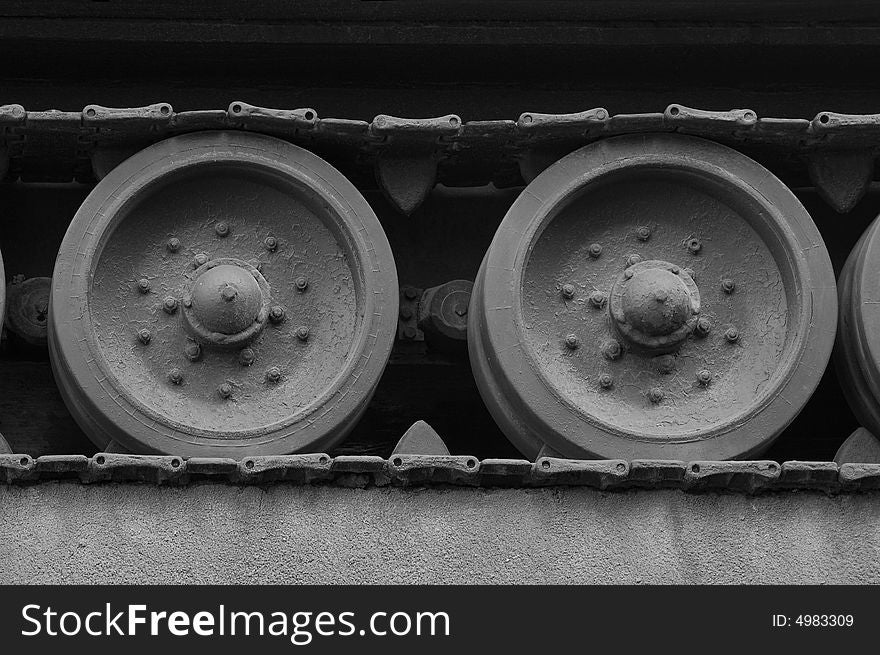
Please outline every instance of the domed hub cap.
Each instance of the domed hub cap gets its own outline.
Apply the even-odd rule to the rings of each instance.
[[[668,352],[677,348],[692,331],[700,310],[700,294],[695,282],[689,274],[675,265],[661,260],[651,260],[637,263],[625,269],[614,284],[609,301],[609,308],[617,331],[633,347],[657,353]]]
[[[263,330],[268,317],[270,296],[268,283],[259,271],[248,263],[232,258],[223,258],[209,261],[201,266],[194,272],[192,280],[183,299],[183,312],[189,329],[194,338],[203,343],[226,347],[239,346],[252,340]]]

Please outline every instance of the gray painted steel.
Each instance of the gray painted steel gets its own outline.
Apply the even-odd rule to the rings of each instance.
[[[509,489],[438,488],[411,490],[392,488],[347,489],[335,487],[275,485],[261,488],[200,483],[186,488],[110,484],[99,485],[60,482],[26,486],[0,486],[0,576],[5,582],[168,583],[763,583],[880,583],[880,503],[878,494],[829,495],[799,491],[756,496],[672,491],[602,492],[585,488]]]

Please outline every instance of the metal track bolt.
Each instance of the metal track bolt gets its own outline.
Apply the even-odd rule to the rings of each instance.
[[[726,340],[730,343],[734,343],[738,341],[740,336],[737,327],[731,327],[726,330],[724,335]]]
[[[273,252],[277,249],[278,243],[276,237],[272,236],[267,236],[264,241],[264,246],[268,251]]]
[[[641,262],[642,258],[637,254],[632,254],[627,257],[626,262],[626,267],[630,267]]]
[[[142,344],[146,345],[150,343],[152,336],[149,330],[145,328],[141,328],[137,333],[138,339]]]
[[[239,363],[243,366],[249,366],[253,364],[255,360],[255,352],[250,348],[245,348],[240,351],[239,356]]]
[[[605,358],[612,361],[619,359],[623,353],[622,345],[616,340],[608,340],[602,347],[602,353]]]
[[[578,337],[574,334],[570,334],[565,337],[565,345],[568,349],[573,350],[578,348],[580,344]]]
[[[277,384],[281,379],[282,375],[280,369],[277,367],[272,367],[267,370],[266,375],[266,379],[269,383],[273,384]]]
[[[608,389],[612,388],[614,383],[611,375],[606,373],[599,376],[599,384],[602,389]]]
[[[178,368],[174,368],[169,371],[168,376],[169,381],[174,385],[178,385],[182,384],[183,380],[183,375],[182,371]]]
[[[670,354],[664,354],[666,355],[661,355],[655,358],[656,365],[658,370],[661,374],[671,374],[676,368],[676,361],[674,356]]]
[[[181,243],[179,239],[174,236],[167,241],[166,246],[168,251],[172,253],[178,252],[181,246]]]
[[[662,402],[665,396],[664,392],[661,388],[654,387],[649,390],[647,395],[650,401],[655,404]]]
[[[400,308],[400,315],[402,319],[406,321],[410,320],[413,316],[413,312],[411,308],[405,306]]]
[[[403,333],[404,338],[410,340],[415,339],[417,332],[415,328],[411,326],[406,326]]]
[[[218,395],[224,399],[228,399],[232,394],[232,386],[228,383],[222,383],[218,388]]]
[[[415,300],[418,295],[417,289],[411,287],[407,287],[404,291],[404,297],[408,300]]]
[[[712,323],[707,317],[701,317],[697,319],[694,329],[695,334],[700,337],[704,337],[708,335],[711,331],[712,327]]]
[[[593,307],[597,309],[601,309],[606,303],[607,299],[606,295],[602,291],[596,290],[591,293],[589,299],[590,303]]]
[[[686,241],[687,248],[690,253],[695,255],[699,253],[702,248],[702,244],[700,240],[696,238],[691,238]]]
[[[727,294],[731,294],[735,291],[736,285],[733,279],[726,278],[721,281],[722,290]]]
[[[309,282],[307,278],[300,276],[295,281],[295,285],[298,291],[303,292],[308,288]]]
[[[696,378],[698,382],[701,386],[707,386],[711,382],[712,376],[711,372],[707,369],[702,369],[696,373]]]
[[[589,246],[588,252],[590,257],[595,259],[601,256],[603,250],[601,244],[597,243],[594,243]]]
[[[269,312],[269,317],[270,321],[274,324],[278,324],[284,321],[285,317],[285,312],[284,308],[278,305],[274,305],[276,306],[272,306]]]
[[[299,326],[296,331],[296,336],[300,341],[305,342],[309,339],[310,333],[310,329],[306,326]]]
[[[637,238],[641,241],[647,241],[650,239],[652,232],[651,228],[647,226],[641,226],[637,228],[636,233]]]
[[[184,350],[185,355],[190,361],[194,362],[200,359],[201,355],[201,349],[198,343],[193,342],[189,342],[186,346]]]
[[[209,259],[207,255],[203,253],[199,253],[194,256],[193,263],[193,267],[197,269],[207,263]]]
[[[572,299],[576,293],[576,289],[574,285],[570,283],[567,283],[562,286],[561,291],[562,296],[566,299]]]
[[[230,228],[228,223],[222,221],[215,224],[215,232],[218,236],[223,237],[228,236],[230,232]]]
[[[178,307],[178,301],[175,297],[171,296],[167,296],[163,301],[163,310],[169,315],[173,314],[177,311]]]
[[[147,278],[143,278],[138,281],[138,289],[140,293],[145,294],[149,293],[151,289],[151,283]]]

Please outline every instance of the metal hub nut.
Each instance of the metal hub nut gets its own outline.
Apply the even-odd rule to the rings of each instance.
[[[609,374],[603,374],[599,376],[599,384],[601,388],[606,389],[610,389],[613,385],[613,377]]]
[[[138,290],[143,294],[149,293],[151,289],[151,283],[147,278],[143,278],[138,281]]]
[[[273,384],[277,384],[281,379],[282,375],[280,369],[277,367],[272,367],[267,370],[266,375],[266,379],[269,383]]]
[[[168,378],[171,383],[175,385],[180,385],[183,381],[183,375],[182,371],[178,368],[172,368],[168,375]]]
[[[597,258],[601,256],[602,252],[602,246],[598,243],[594,243],[589,246],[588,250],[590,258]]]
[[[612,361],[619,359],[623,353],[623,349],[620,343],[615,340],[611,340],[602,345],[602,353],[605,358]]]
[[[730,343],[734,343],[738,341],[740,337],[738,329],[734,327],[729,327],[725,332],[725,339]]]
[[[285,310],[280,306],[276,305],[271,308],[269,312],[269,317],[270,321],[274,324],[278,324],[284,321],[285,315]]]
[[[262,331],[269,313],[268,304],[270,293],[268,283],[255,267],[243,261],[231,258],[224,258],[207,262],[196,271],[184,298],[184,315],[188,329],[194,338],[203,343],[224,347],[232,347],[242,345],[252,340]]]
[[[659,388],[655,387],[650,389],[647,394],[649,399],[652,403],[657,404],[663,401],[665,394],[663,390]]]
[[[300,341],[305,342],[309,339],[310,333],[310,329],[306,326],[300,326],[296,331],[296,336]]]
[[[670,263],[658,260],[651,260],[634,264],[620,276],[612,289],[610,304],[611,314],[618,332],[630,343],[640,349],[656,352],[669,352],[686,339],[692,328],[692,319],[700,310],[700,294],[695,282],[686,274]]]
[[[707,369],[702,369],[696,373],[696,378],[699,384],[703,386],[707,385],[711,382],[712,376],[711,372]]]
[[[599,309],[605,306],[607,299],[605,293],[597,290],[592,292],[589,299],[590,303],[594,308]]]
[[[255,359],[255,352],[250,348],[246,348],[241,350],[239,354],[239,363],[243,366],[249,366],[254,363]]]
[[[736,285],[734,280],[727,278],[722,280],[721,286],[724,292],[728,294],[732,294],[735,291]]]
[[[181,243],[179,239],[174,236],[167,241],[166,246],[169,252],[174,253],[178,252],[181,246]]]
[[[567,283],[562,286],[561,291],[563,297],[567,299],[572,299],[576,293],[576,289],[574,285],[570,283]]]
[[[565,339],[565,344],[567,348],[573,350],[579,348],[580,342],[577,336],[573,334],[568,334]]]
[[[231,385],[228,383],[222,383],[218,388],[218,394],[221,398],[226,399],[230,398],[233,390]]]
[[[172,296],[167,296],[163,301],[163,310],[169,314],[173,314],[177,311],[178,307],[178,300]]]

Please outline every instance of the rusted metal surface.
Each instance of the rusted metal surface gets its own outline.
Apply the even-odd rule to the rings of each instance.
[[[657,460],[578,460],[544,457],[535,462],[513,459],[479,459],[467,456],[396,454],[388,459],[368,456],[331,456],[321,453],[298,455],[248,457],[244,459],[161,456],[99,453],[90,458],[77,455],[32,457],[21,454],[0,454],[0,484],[30,484],[71,478],[87,484],[114,482],[185,485],[209,481],[243,485],[282,484],[326,484],[348,486],[428,486],[529,487],[582,486],[611,491],[638,489],[678,489],[692,493],[725,491],[750,494],[794,490],[809,490],[840,494],[880,489],[880,464],[837,464],[833,462],[787,462],[781,465],[774,461],[692,462]]]
[[[79,209],[62,244],[54,277],[50,337],[56,379],[72,414],[100,449],[113,442],[133,453],[171,453],[178,456],[275,455],[328,447],[344,438],[365,409],[389,356],[396,322],[398,286],[392,253],[377,218],[358,191],[337,171],[315,155],[283,141],[255,134],[211,132],[172,138],[137,154],[105,176]],[[268,124],[295,118],[257,114],[239,106],[237,113]],[[92,108],[91,123],[116,124],[99,108]],[[147,120],[125,114],[122,124]]]
[[[454,115],[428,119],[410,119],[379,115],[370,122],[348,119],[320,118],[314,108],[268,109],[236,101],[226,109],[177,112],[166,102],[143,107],[118,109],[90,105],[78,112],[28,111],[20,105],[0,106],[0,148],[7,148],[12,177],[30,180],[90,180],[105,174],[108,169],[139,148],[172,136],[200,130],[238,130],[270,134],[318,152],[349,168],[379,169],[382,186],[402,212],[413,211],[432,183],[431,167],[436,168],[436,182],[448,185],[478,185],[493,181],[499,186],[517,185],[533,176],[560,155],[597,140],[624,134],[655,132],[670,132],[704,137],[741,148],[759,148],[767,159],[800,169],[805,178],[810,166],[837,208],[846,208],[857,194],[835,192],[817,161],[851,151],[863,162],[873,162],[880,147],[880,119],[875,114],[853,115],[824,111],[809,119],[759,117],[753,110],[706,111],[675,104],[655,113],[613,114],[602,107],[572,114],[523,113],[517,120],[463,120]],[[429,171],[417,173],[420,184],[410,185],[417,170]]]
[[[21,280],[15,280],[9,288],[7,304],[6,327],[16,338],[29,347],[43,349],[47,348],[47,327],[51,278],[38,277]]]
[[[834,277],[827,251],[812,219],[791,192],[765,168],[739,153],[706,140],[665,134],[614,138],[580,149],[547,169],[528,186],[506,215],[484,260],[472,297],[468,326],[471,363],[483,399],[506,435],[530,459],[546,444],[567,457],[643,458],[724,460],[745,458],[761,451],[794,419],[817,385],[831,353],[837,309]],[[668,119],[746,126],[754,124],[754,117],[740,111],[723,118],[672,108]],[[690,472],[685,477],[703,480],[707,474]]]

